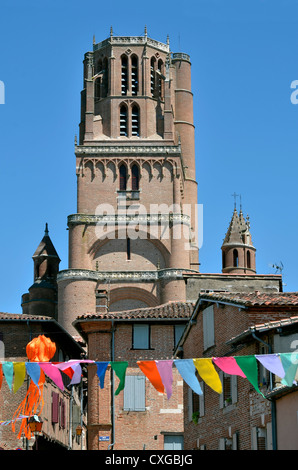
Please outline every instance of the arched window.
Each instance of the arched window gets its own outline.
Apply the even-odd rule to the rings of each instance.
[[[122,105],[120,109],[120,136],[127,136],[128,134],[128,129],[127,122],[128,116],[127,107],[124,105]]]
[[[155,64],[156,62],[154,57],[153,56],[150,63],[151,71],[151,93],[153,97],[155,94],[156,81],[155,72]]]
[[[101,77],[100,77],[95,80],[95,100],[99,100],[100,99],[102,94],[101,91],[102,81]]]
[[[132,136],[139,136],[139,109],[137,106],[133,106],[132,109]]]
[[[251,268],[251,258],[250,251],[247,251],[247,268]]]
[[[222,267],[225,268],[226,266],[226,260],[225,253],[223,250],[222,255]]]
[[[135,56],[133,56],[131,60],[131,85],[132,95],[137,95],[138,89],[138,58]]]
[[[134,164],[132,167],[131,172],[132,170],[132,190],[134,191],[138,191],[139,189],[139,169],[138,165]]]
[[[159,98],[162,98],[163,92],[163,81],[161,77],[161,74],[163,74],[163,63],[161,59],[159,59],[157,67],[158,75],[157,82],[158,80],[158,94]]]
[[[234,267],[238,267],[238,252],[235,248],[233,251],[233,265]]]
[[[128,63],[127,56],[122,56],[121,61],[121,93],[122,95],[126,95],[127,94],[128,86]]]
[[[122,164],[119,169],[120,179],[120,183],[119,187],[120,191],[126,191],[127,187],[127,170],[126,165]]]

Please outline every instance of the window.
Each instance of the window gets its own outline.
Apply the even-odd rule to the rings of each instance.
[[[126,165],[122,164],[120,167],[119,171],[120,177],[120,183],[119,187],[120,191],[126,191],[127,187],[127,170]]]
[[[108,71],[108,59],[106,58],[104,58],[103,63],[103,73],[102,92],[102,97],[106,97],[108,94],[108,84],[109,80]]]
[[[133,349],[149,349],[150,347],[150,328],[148,324],[134,324],[133,327],[133,346],[132,344]]]
[[[51,419],[52,423],[58,423],[59,421],[59,394],[55,392],[52,392],[52,402],[51,415]]]
[[[128,86],[128,61],[126,56],[123,56],[121,60],[121,93],[122,95],[126,95],[127,94]]]
[[[185,326],[184,324],[182,325],[179,324],[174,326],[174,347],[176,347],[180,339],[185,328]]]
[[[251,268],[251,260],[250,251],[247,251],[247,268]]]
[[[133,56],[131,60],[131,79],[132,95],[137,95],[138,89],[138,58],[135,56]]]
[[[145,404],[145,377],[136,375],[137,376],[131,376],[127,375],[125,380],[124,395],[124,403],[123,407],[125,411],[146,411]]]
[[[120,136],[127,136],[128,134],[128,130],[127,121],[128,117],[127,108],[125,105],[122,105],[120,109]]]
[[[138,191],[139,189],[139,169],[138,165],[134,164],[132,167],[131,172],[132,170],[132,191]]]
[[[163,83],[161,76],[161,75],[163,72],[163,63],[161,59],[158,62],[157,70],[158,74],[158,94],[159,98],[162,98],[163,93],[162,89]]]
[[[219,398],[220,402],[220,408],[225,408],[229,406],[230,405],[235,404],[238,400],[237,377],[236,375],[231,375],[220,372],[219,374],[223,387],[223,391]]]
[[[126,241],[126,248],[127,256],[127,260],[130,260],[131,258],[131,242],[130,238],[127,238]]]
[[[153,97],[155,94],[155,64],[155,60],[153,57],[151,60],[150,66],[151,64],[151,77],[150,75],[151,83],[151,93]]]
[[[238,267],[238,252],[235,248],[233,251],[233,265],[234,267]]]
[[[132,109],[132,118],[131,116],[132,122],[132,126],[131,130],[132,132],[132,136],[139,136],[139,109],[137,106],[133,106]]]
[[[214,333],[214,315],[213,306],[210,306],[203,310],[203,326],[204,344],[204,348],[205,350],[212,346],[214,346],[215,342]]]
[[[191,421],[195,424],[197,424],[199,419],[205,415],[205,404],[204,399],[205,395],[204,390],[204,382],[200,381],[200,386],[203,393],[200,395],[196,394],[189,386],[188,389],[188,419],[190,423]],[[196,371],[196,376],[198,379],[198,374]]]
[[[183,450],[183,446],[184,442],[183,441],[183,435],[178,435],[172,434],[174,435],[165,435],[164,438],[164,450]]]

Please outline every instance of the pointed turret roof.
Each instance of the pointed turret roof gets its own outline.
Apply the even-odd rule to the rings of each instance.
[[[250,230],[249,218],[245,219],[241,208],[239,212],[239,216],[236,207],[234,210],[231,221],[229,226],[224,240],[223,245],[239,244],[252,245]]]
[[[41,241],[32,257],[34,258],[42,256],[55,257],[59,259],[60,261],[60,259],[52,242],[49,236],[48,224],[46,223],[44,236]]]

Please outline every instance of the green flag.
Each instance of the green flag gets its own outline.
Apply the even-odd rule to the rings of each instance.
[[[257,359],[253,356],[246,356],[238,357],[236,356],[234,357],[238,365],[245,375],[247,379],[262,396],[264,396],[262,392],[259,390],[258,379],[258,370]]]
[[[119,362],[112,362],[114,361],[110,362],[111,368],[113,369],[120,381],[120,382],[116,391],[115,390],[115,395],[117,395],[121,392],[120,391],[124,389],[125,384],[125,380],[126,370],[128,366],[128,362],[127,361]]]

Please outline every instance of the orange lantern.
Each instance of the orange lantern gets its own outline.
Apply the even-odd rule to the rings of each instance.
[[[54,355],[56,351],[56,345],[48,338],[43,335],[40,335],[27,344],[26,348],[26,352],[28,359],[32,362],[49,362]]]
[[[31,380],[26,396],[16,411],[14,415],[15,420],[22,415],[25,416],[40,415],[44,405],[43,398],[43,388],[45,380],[44,372],[40,369],[40,377],[38,382],[38,386]],[[40,335],[27,344],[26,349],[26,354],[30,362],[49,362],[56,352],[56,345],[48,338],[43,335]],[[18,436],[20,439],[23,431],[25,435],[29,440],[31,436],[31,430],[27,418],[23,418],[21,424]],[[12,428],[15,432],[15,422],[12,422]],[[36,412],[41,405],[39,413]]]

